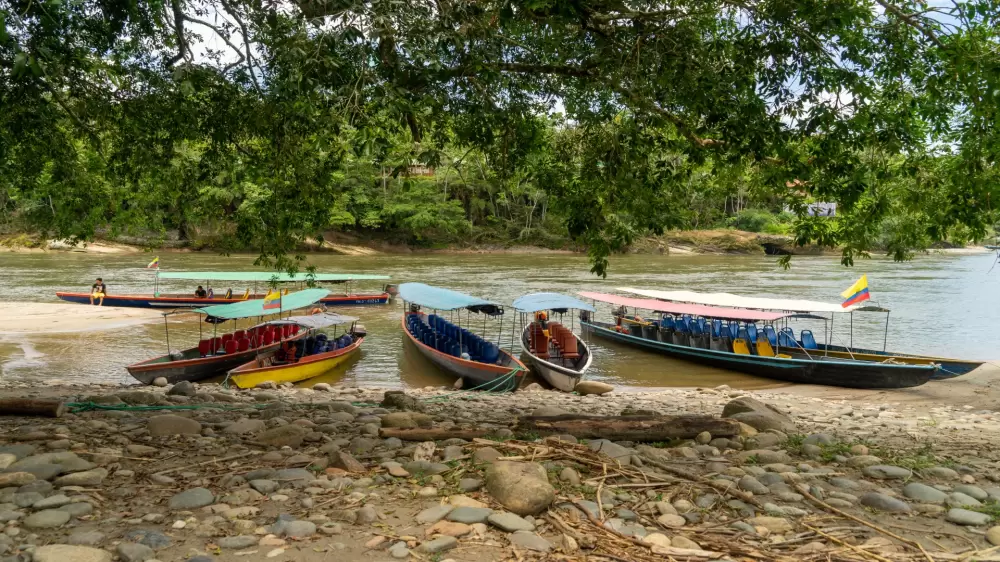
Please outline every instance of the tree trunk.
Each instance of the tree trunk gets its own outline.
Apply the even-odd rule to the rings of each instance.
[[[0,415],[15,416],[32,416],[61,417],[65,411],[65,406],[63,402],[56,400],[44,400],[13,398],[8,399],[0,399]]]
[[[595,439],[600,438],[617,441],[654,442],[675,439],[690,439],[702,432],[708,432],[714,437],[731,437],[739,434],[740,427],[737,421],[697,415],[663,416],[594,416],[569,414],[557,416],[529,416],[520,419],[514,429],[514,433],[534,433],[542,436],[562,434],[568,434],[578,438]]]

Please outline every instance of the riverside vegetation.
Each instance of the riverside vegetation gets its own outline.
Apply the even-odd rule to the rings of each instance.
[[[457,393],[435,387],[403,393],[351,387],[275,388],[237,392],[212,384],[181,383],[172,387],[93,393],[96,387],[2,388],[0,395],[57,397],[90,407],[60,419],[2,417],[0,492],[0,558],[3,562],[218,561],[365,559],[383,560],[586,559],[614,561],[805,560],[992,560],[1000,542],[998,457],[992,442],[1000,423],[996,413],[944,406],[929,410],[890,403],[856,405],[773,393],[745,393],[723,388],[617,394],[598,384],[581,397],[530,387],[511,394]],[[689,439],[653,444],[513,433],[511,419],[528,415],[559,415],[573,412],[603,415],[704,414],[738,420],[738,434],[722,437],[701,433]],[[468,427],[490,430],[489,438],[409,442],[383,434],[408,428],[456,432]]]
[[[852,0],[838,3],[693,1],[662,2],[447,1],[426,3],[372,1],[294,0],[282,7],[250,0],[13,0],[0,6],[0,221],[5,229],[59,239],[175,232],[182,238],[226,250],[250,249],[266,264],[293,268],[295,252],[306,238],[341,228],[431,245],[465,238],[562,246],[567,238],[589,252],[595,274],[606,273],[608,255],[671,228],[755,222],[753,208],[775,213],[791,208],[795,222],[771,224],[789,231],[798,243],[840,248],[845,265],[878,247],[900,260],[933,241],[984,238],[995,221],[1000,73],[996,72],[997,6],[992,0],[962,0],[942,6],[907,0]],[[839,202],[837,219],[807,216],[810,201]]]

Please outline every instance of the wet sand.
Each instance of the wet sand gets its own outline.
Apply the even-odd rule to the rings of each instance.
[[[0,328],[0,334],[36,334],[98,331],[114,329],[156,321],[162,318],[162,312],[148,309],[89,306],[74,304],[40,303],[34,302],[0,302],[0,316],[4,321]]]

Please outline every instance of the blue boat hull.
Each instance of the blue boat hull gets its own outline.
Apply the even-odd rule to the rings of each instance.
[[[206,299],[178,296],[164,296],[158,297],[143,295],[109,295],[105,297],[103,306],[161,309],[192,308],[203,307],[209,305],[227,304],[241,301],[244,299],[224,299],[220,298]],[[343,295],[331,295],[319,301],[324,305],[329,306],[346,306],[386,304],[390,297],[388,293]],[[80,304],[90,304],[90,295],[86,293],[76,293],[56,292],[57,297],[68,302]]]
[[[938,369],[933,366],[873,363],[856,361],[767,357],[678,345],[615,331],[610,323],[582,322],[584,333],[664,354],[678,359],[791,383],[814,384],[852,388],[879,389],[915,387],[926,383]]]

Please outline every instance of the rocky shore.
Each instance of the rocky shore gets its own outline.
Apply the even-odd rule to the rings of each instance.
[[[0,398],[36,396],[66,400],[75,411],[60,418],[0,417],[0,562],[131,562],[299,560],[556,560],[1000,560],[1000,528],[993,522],[1000,513],[1000,453],[993,446],[1000,424],[995,412],[948,406],[933,408],[888,402],[856,404],[770,392],[750,393],[721,388],[578,396],[533,388],[506,395],[427,389],[402,392],[328,386],[231,391],[218,385],[181,385],[135,390],[83,388],[0,389]],[[703,414],[738,421],[738,434],[722,437],[706,433],[665,442],[626,442],[514,433],[515,421],[526,416],[568,413],[620,416]],[[485,438],[410,442],[385,434],[410,427],[447,433],[471,428],[490,430]]]

